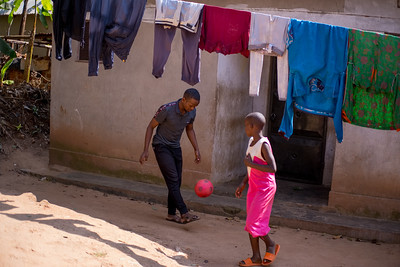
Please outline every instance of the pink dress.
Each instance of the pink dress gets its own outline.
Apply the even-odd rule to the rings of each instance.
[[[248,174],[248,180],[249,186],[247,196],[247,216],[245,230],[251,234],[254,237],[264,236],[268,234],[270,230],[269,223],[274,197],[276,190],[275,174],[273,173],[263,172],[249,167],[247,168]],[[267,165],[267,162],[263,159],[261,149],[263,143],[267,144],[269,149],[271,149],[270,143],[267,137],[262,137],[257,143],[252,146],[251,145],[253,138],[250,138],[247,150],[246,155],[250,154],[251,158],[254,163]]]

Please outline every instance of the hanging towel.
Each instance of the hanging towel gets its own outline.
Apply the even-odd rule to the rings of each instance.
[[[349,48],[346,89],[343,107],[343,119],[349,123],[365,127],[388,130],[400,130],[400,38],[394,36],[352,29],[349,32]]]
[[[249,43],[248,49],[250,50],[250,81],[249,92],[250,96],[258,96],[263,64],[263,55],[278,56],[278,91],[279,99],[284,101],[286,99],[288,80],[288,58],[286,48],[287,30],[290,19],[285,17],[275,16],[259,13],[251,12],[251,19]]]
[[[246,57],[249,57],[248,47],[250,27],[251,14],[250,12],[224,8],[212,6],[204,5],[203,14],[203,24],[201,30],[201,34],[199,46],[200,49],[210,52],[215,52],[224,54],[224,55],[240,53]]]
[[[201,31],[198,29],[195,33],[191,30],[197,29],[200,24],[201,28],[201,17],[203,4],[190,3],[190,5],[183,5],[182,12],[184,9],[186,23],[178,25],[187,25],[181,29],[181,33],[183,45],[182,58],[182,74],[181,79],[192,86],[196,84],[200,81],[200,60],[201,54],[199,48],[199,43]],[[158,78],[162,77],[171,49],[171,45],[174,38],[177,27],[170,25],[155,23],[154,30],[153,68],[152,73],[154,77]],[[196,27],[192,28],[188,30],[190,24],[189,21],[193,21]],[[195,20],[189,17],[190,13],[194,16]],[[201,10],[199,14],[197,14],[197,10]],[[158,13],[158,9],[156,9],[156,13]]]
[[[280,126],[279,131],[285,137],[289,139],[293,132],[293,124],[294,106],[303,111],[319,115],[328,116],[333,118],[337,138],[338,142],[342,142],[343,134],[341,115],[341,108],[343,101],[347,60],[348,29],[341,27],[293,19],[292,18],[288,30],[289,44],[288,48],[289,66],[289,80],[288,89],[283,118]]]
[[[130,49],[136,36],[141,23],[145,8],[146,0],[127,0],[123,1],[103,0],[92,0],[90,16],[89,43],[89,76],[98,76],[98,64],[101,53],[103,56],[103,64],[105,69],[111,69],[113,64],[113,54],[115,53],[121,60],[125,61],[129,55]]]

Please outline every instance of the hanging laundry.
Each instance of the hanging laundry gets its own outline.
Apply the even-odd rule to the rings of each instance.
[[[181,33],[183,45],[182,60],[182,74],[181,79],[192,86],[196,84],[200,81],[200,62],[201,54],[199,49],[200,31],[202,20],[201,21],[202,10],[204,5],[200,4],[182,1],[164,0],[156,0],[156,13],[154,31],[154,40],[153,67],[152,74],[157,78],[162,77],[171,49],[171,45],[174,38],[177,27],[182,28]]]
[[[345,97],[343,107],[343,118],[346,122],[357,125],[370,128],[400,131],[400,38],[389,35],[352,29],[349,32],[349,48],[346,89]]]
[[[175,27],[179,25],[181,11],[183,2],[182,1],[172,0],[156,0],[156,7],[155,24],[163,24],[167,25],[176,26]]]
[[[114,52],[121,60],[125,61],[129,54],[131,47],[136,36],[141,23],[145,8],[146,0],[127,0],[123,1],[103,0],[92,0],[90,13],[89,46],[89,67],[88,76],[97,76],[98,73],[100,53],[103,57],[103,64],[105,69],[111,69],[113,65],[113,58]]]
[[[71,42],[71,38],[80,42],[82,47],[84,44],[85,20],[87,11],[89,11],[90,5],[90,0],[69,0],[65,1],[57,0],[53,0],[53,8],[54,12],[53,17],[53,30],[55,42],[55,58],[61,61],[63,57],[66,59],[70,58],[72,55]]]
[[[264,55],[277,56],[278,93],[279,99],[283,101],[286,100],[288,81],[288,74],[289,70],[288,61],[288,56],[286,48],[287,34],[288,25],[290,21],[289,18],[259,13],[252,12],[251,16],[250,33],[248,49],[250,50],[250,77],[249,92],[250,96],[258,96],[262,71]]]
[[[337,140],[342,143],[343,136],[343,132],[341,116],[341,109],[343,101],[347,60],[348,29],[341,27],[294,19],[291,20],[288,30],[289,83],[283,118],[279,130],[280,134],[289,139],[293,132],[293,123],[294,107],[306,112],[314,114],[332,117],[334,122]]]
[[[224,54],[224,55],[240,53],[246,57],[249,57],[249,52],[248,48],[250,27],[251,16],[250,12],[224,8],[205,5],[203,11],[203,22],[199,46],[200,49],[210,52],[215,52]]]

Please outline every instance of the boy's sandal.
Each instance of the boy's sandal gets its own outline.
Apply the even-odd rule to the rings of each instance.
[[[181,216],[181,223],[185,224],[188,223],[195,221],[200,219],[201,218],[196,215],[194,215],[192,214],[187,213]]]
[[[275,247],[275,254],[274,254],[267,252],[266,252],[264,257],[263,260],[262,264],[263,266],[267,266],[271,264],[275,260],[280,248],[280,245],[276,244]]]
[[[245,267],[248,266],[262,266],[262,262],[256,263],[252,262],[251,258],[246,258],[248,259],[242,260],[243,261],[239,262],[239,266]]]
[[[181,216],[175,215],[172,217],[166,217],[167,222],[168,221],[175,222],[177,223],[182,224],[182,221],[180,217]]]

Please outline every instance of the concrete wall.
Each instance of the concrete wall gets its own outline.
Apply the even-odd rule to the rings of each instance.
[[[248,93],[248,89],[249,77],[248,73],[249,67],[249,60],[240,54],[225,56],[221,54],[218,58],[217,91],[217,100],[214,143],[213,154],[212,175],[217,182],[229,181],[245,175],[246,169],[243,163],[244,154],[247,146],[247,137],[244,130],[244,117],[253,110],[252,105],[252,99]]]
[[[143,22],[126,63],[116,58],[113,69],[105,71],[101,64],[98,77],[87,77],[88,63],[75,61],[76,52],[70,60],[59,61],[53,60],[52,69],[51,133],[50,164],[66,165],[77,169],[139,179],[152,180],[160,183],[160,173],[152,151],[148,162],[142,167],[138,162],[143,146],[145,130],[149,122],[160,105],[182,98],[184,90],[192,87],[181,81],[182,41],[178,30],[173,42],[172,51],[165,68],[164,77],[157,79],[152,76],[153,32],[153,24]],[[202,81],[196,88],[201,92],[201,102],[197,109],[197,117],[194,125],[202,156],[202,163],[198,165],[194,163],[194,151],[187,137],[184,133],[182,141],[184,163],[184,184],[191,185],[199,178],[210,178],[213,141],[215,120],[217,60],[217,54],[203,53],[201,73]],[[78,44],[74,41],[74,52],[78,50]],[[138,177],[137,172],[150,175]]]
[[[61,62],[53,61],[52,68],[51,139],[50,163],[66,165],[78,169],[161,182],[160,174],[152,152],[148,163],[142,166],[137,162],[143,147],[144,132],[148,122],[160,105],[179,98],[188,85],[180,80],[182,45],[178,29],[163,79],[155,79],[151,74],[152,64],[154,0],[149,0],[142,25],[133,46],[127,62],[123,64],[117,57],[113,70],[104,71],[100,65],[99,77],[87,77],[87,63],[77,62],[73,59]],[[209,178],[216,183],[231,180],[245,173],[242,157],[247,141],[243,128],[243,118],[249,111],[262,111],[268,119],[268,82],[263,83],[260,98],[248,97],[248,60],[240,55],[224,56],[202,52],[201,83],[194,87],[200,90],[202,96],[195,127],[202,155],[202,162],[199,166],[193,163],[193,149],[184,134],[182,142],[184,157],[184,185],[191,187],[198,178]],[[368,129],[344,124],[344,142],[337,145],[332,121],[329,119],[325,158],[324,185],[332,185],[329,205],[353,212],[367,207],[370,214],[389,215],[393,217],[400,212],[398,202],[400,177],[398,149],[398,133]],[[257,0],[242,1],[238,0],[211,0],[207,1],[196,1],[211,5],[259,12],[366,30],[400,34],[400,11],[397,0],[349,0],[323,1],[317,0],[287,1]],[[268,71],[264,71],[262,81],[268,81]],[[351,163],[353,158],[359,158],[357,168]],[[382,149],[383,144],[389,145],[390,149]],[[365,153],[367,148],[375,153]],[[268,70],[268,62],[263,67]],[[339,201],[343,198],[351,201]],[[147,174],[141,176],[136,173]]]
[[[400,221],[400,137],[398,132],[369,129],[344,123],[344,142],[336,146],[336,154],[334,164],[333,180],[329,200],[329,206],[337,208],[343,212],[368,216],[388,218]]]

